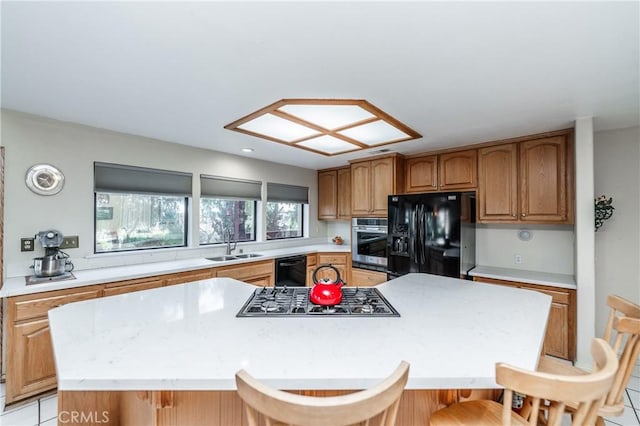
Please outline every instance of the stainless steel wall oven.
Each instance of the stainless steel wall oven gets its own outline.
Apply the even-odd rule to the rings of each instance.
[[[360,267],[368,269],[378,270],[386,272],[387,260],[387,218],[352,218],[352,262],[354,267]]]

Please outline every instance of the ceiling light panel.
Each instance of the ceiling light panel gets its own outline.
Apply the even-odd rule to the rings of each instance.
[[[278,110],[329,130],[337,129],[376,117],[372,113],[357,105],[310,105],[294,104],[292,105],[285,105],[279,108]]]
[[[282,99],[243,117],[225,126],[228,129],[306,150],[329,156],[365,149],[372,146],[416,139],[422,136],[396,119],[365,100],[359,99]]]
[[[411,136],[397,128],[382,120],[380,120],[369,123],[343,130],[338,132],[340,134],[368,145],[372,146],[395,141],[411,139]]]
[[[320,134],[318,131],[305,126],[300,125],[289,120],[281,118],[271,114],[266,114],[238,126],[238,128],[255,133],[278,139],[287,142],[305,138]]]
[[[331,155],[360,149],[360,147],[329,135],[325,135],[308,140],[295,144]]]

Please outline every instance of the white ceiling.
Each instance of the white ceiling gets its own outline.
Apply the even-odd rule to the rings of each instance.
[[[346,164],[348,160],[368,155],[377,148],[329,158],[222,129],[226,124],[282,98],[364,98],[422,134],[423,139],[386,146],[396,152],[409,153],[499,139],[570,127],[576,117],[593,116],[596,131],[639,125],[639,2],[490,3],[480,2],[149,2],[2,2],[2,107],[137,135],[315,169]],[[239,149],[250,146],[256,151],[247,155]]]

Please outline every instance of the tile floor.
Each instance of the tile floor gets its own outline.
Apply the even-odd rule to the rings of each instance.
[[[55,426],[57,413],[57,395],[52,395],[46,396],[28,404],[12,408],[7,411],[4,410],[5,392],[5,384],[0,384],[0,407],[1,411],[0,420],[0,426]],[[640,360],[636,365],[625,396],[625,410],[622,416],[616,417],[609,419],[605,419],[606,426],[640,426]]]

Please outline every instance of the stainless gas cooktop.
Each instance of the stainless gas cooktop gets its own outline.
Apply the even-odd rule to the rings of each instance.
[[[309,294],[310,288],[304,287],[265,287],[255,290],[237,315],[237,317],[269,317],[278,316],[282,317],[321,316],[391,317],[401,316],[376,288],[342,287],[343,297],[341,304],[333,306],[316,305],[309,300]]]

